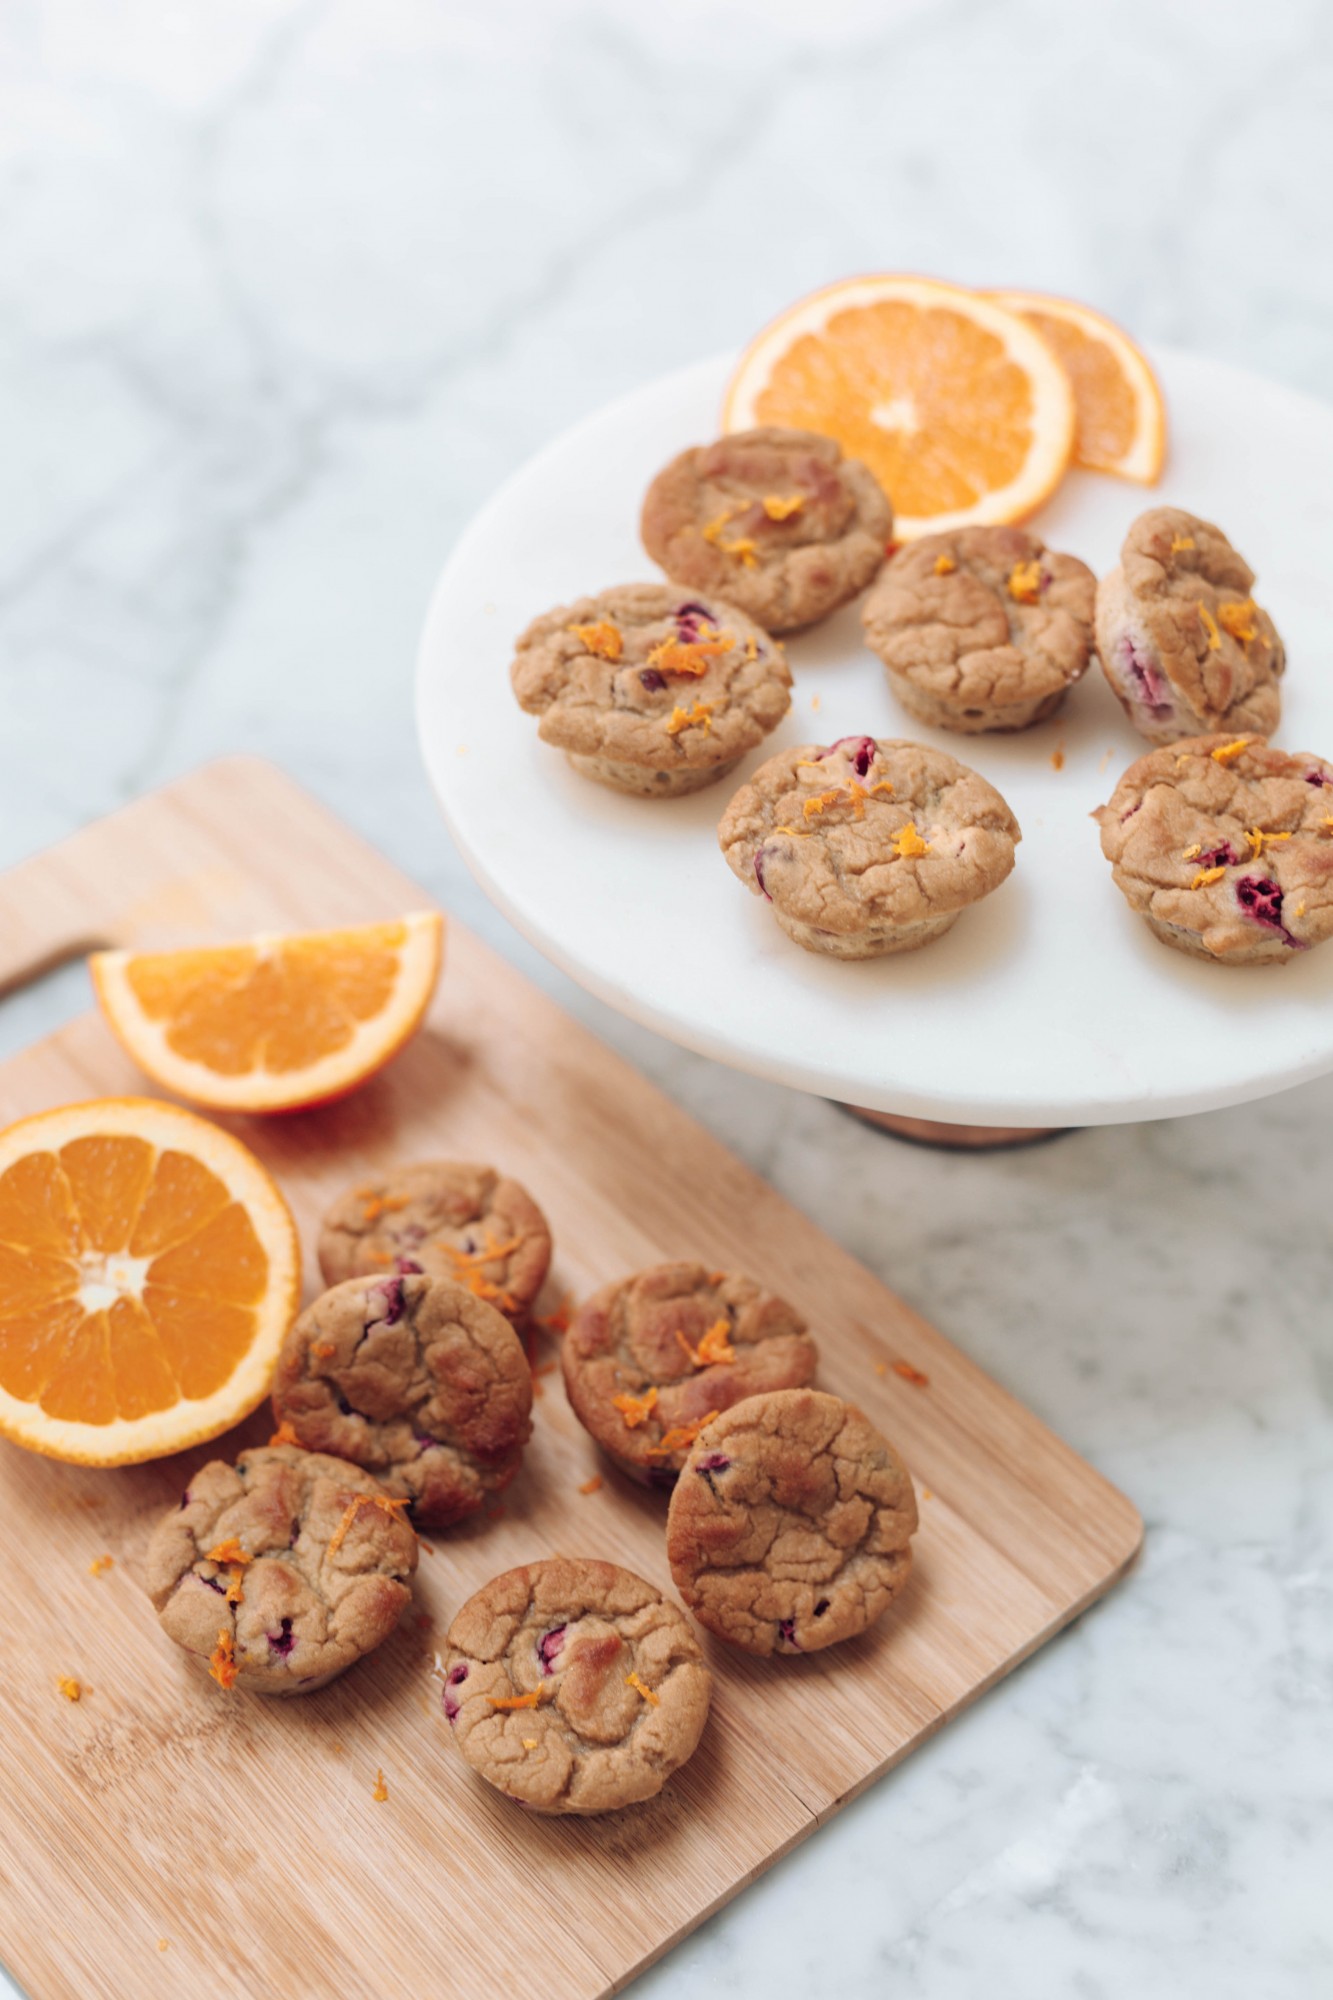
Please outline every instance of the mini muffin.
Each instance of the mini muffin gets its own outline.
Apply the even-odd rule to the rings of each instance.
[[[147,1589],[167,1635],[188,1652],[208,1661],[219,1686],[277,1695],[306,1694],[326,1684],[380,1644],[394,1628],[411,1595],[408,1581],[418,1565],[417,1539],[394,1501],[369,1474],[336,1458],[282,1446],[249,1450],[233,1465],[213,1460],[196,1473],[180,1502],[155,1530],[146,1557]]]
[[[878,573],[893,526],[892,507],[872,472],[858,460],[845,458],[836,440],[803,430],[764,427],[723,437],[712,444],[683,451],[658,474],[648,490],[642,512],[642,539],[649,554],[675,582],[699,591],[720,593],[771,632],[782,633],[811,624],[859,593]]]
[[[935,727],[966,733],[1022,730],[1051,716],[1086,669],[1092,654],[1096,581],[1092,571],[1076,557],[1050,551],[1034,533],[1010,526],[978,526],[923,537],[900,550],[884,568],[861,613],[867,642],[884,663],[892,691],[913,717]]]
[[[521,708],[540,717],[539,736],[567,753],[571,765],[583,775],[624,793],[662,797],[691,793],[724,776],[780,722],[790,705],[791,676],[780,646],[734,604],[715,597],[692,597],[671,585],[623,585],[547,613],[533,622],[519,639],[510,677]]]
[[[1320,758],[1278,750],[1257,739],[1211,735],[1185,740],[1142,756],[1122,776],[1108,804],[1097,810],[1102,846],[1123,896],[1163,942],[1196,956],[1230,964],[1280,963],[1333,935],[1333,766]]]
[[[817,1650],[857,1635],[877,1619],[907,1582],[911,1567],[910,1538],[917,1528],[917,1508],[911,1478],[895,1450],[861,1413],[834,1396],[805,1388],[752,1397],[713,1420],[697,1438],[670,1502],[666,1542],[673,1576],[690,1610],[712,1632],[749,1652],[763,1655]]]
[[[568,1398],[582,1425],[623,1470],[650,1484],[673,1486],[702,1420],[759,1391],[803,1385],[812,1379],[817,1360],[815,1343],[796,1310],[746,1277],[707,1269],[693,1262],[659,1264],[601,1289],[580,1308],[563,1339],[561,1359]]]
[[[299,1445],[337,1455],[376,1474],[388,1493],[406,1502],[415,1527],[446,1527],[473,1513],[515,1477],[531,1427],[532,1379],[525,1352],[511,1325],[494,1307],[446,1279],[412,1274],[387,1278],[348,1280],[325,1293],[296,1319],[281,1350],[273,1386],[274,1416]]]
[[[949,930],[962,909],[993,891],[1012,870],[1020,829],[1006,802],[988,782],[947,753],[902,741],[855,736],[838,739],[831,747],[803,746],[782,751],[763,764],[732,798],[719,825],[719,841],[728,864],[749,890],[765,899],[782,931],[805,948],[844,958],[867,958],[916,949]]]
[[[459,1282],[515,1321],[522,1320],[545,1279],[551,1256],[551,1236],[545,1216],[523,1186],[488,1166],[456,1161],[432,1161],[394,1167],[359,1183],[336,1201],[324,1218],[317,1247],[325,1284],[336,1285],[352,1277],[377,1273],[422,1271]]]
[[[1175,507],[1149,509],[1134,521],[1122,547],[1121,566],[1098,584],[1096,611],[1097,644],[1105,674],[1136,730],[1152,742],[1166,743],[1215,730],[1268,734],[1281,716],[1278,680],[1285,668],[1285,650],[1270,617],[1253,602],[1254,573],[1217,527]]]
[[[608,1562],[558,1557],[511,1570],[491,1581],[465,1603],[448,1630],[442,1710],[465,1760],[492,1786],[534,1810],[552,1815],[608,1812],[650,1798],[692,1754],[704,1729],[712,1680],[687,1619],[649,1583]]]

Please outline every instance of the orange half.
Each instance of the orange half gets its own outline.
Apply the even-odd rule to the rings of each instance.
[[[830,435],[874,471],[893,504],[897,540],[972,524],[1012,522],[1030,516],[1052,492],[1068,466],[1074,435],[1074,400],[1065,371],[1047,343],[1025,318],[978,294],[928,278],[887,275],[841,281],[797,303],[764,331],[745,351],[725,397],[722,428],[730,432],[762,425],[789,425]]]
[[[350,1091],[390,1059],[418,1028],[439,975],[444,921],[437,912],[418,912],[393,921],[341,930],[262,936],[228,946],[161,953],[99,952],[89,959],[94,988],[105,1018],[124,1048],[155,1083],[197,1104],[216,1109],[269,1113],[311,1106]]]
[[[154,1100],[123,1098],[75,1105],[29,1117],[0,1134],[0,1432],[39,1454],[102,1466],[155,1458],[221,1434],[257,1406],[267,1392],[281,1342],[300,1301],[300,1254],[293,1217],[271,1177],[241,1142],[184,1109]]]
[[[1094,309],[1056,296],[1005,290],[986,295],[1025,318],[1049,342],[1068,373],[1076,402],[1075,464],[1147,485],[1158,480],[1165,458],[1167,426],[1163,398],[1155,376],[1144,354],[1123,330]]]

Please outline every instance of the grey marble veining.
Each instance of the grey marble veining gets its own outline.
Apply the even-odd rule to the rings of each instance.
[[[643,1995],[791,1991],[1094,2000],[1309,1999],[1333,1990],[1333,1449],[1333,1257],[1329,1228],[1333,1079],[1259,1105],[1170,1124],[1081,1132],[1030,1152],[967,1160],[895,1146],[831,1107],[711,1066],[614,1018],[534,957],[485,903],[445,840],[415,754],[409,698],[416,633],[439,561],[496,483],[566,422],[657,372],[741,340],[794,294],[850,270],[899,267],[1088,296],[1146,336],[1197,347],[1324,395],[1333,379],[1333,259],[1329,255],[1333,14],[1317,0],[1070,6],[1062,0],[675,0],[654,9],[625,0],[376,0],[376,6],[233,0],[223,9],[133,0],[12,0],[0,13],[0,863],[224,749],[258,749],[288,766],[491,941],[669,1089],[1137,1499],[1149,1522],[1144,1561],[1123,1587],[645,1977]],[[14,1047],[82,998],[80,975],[0,1007],[0,1043]]]

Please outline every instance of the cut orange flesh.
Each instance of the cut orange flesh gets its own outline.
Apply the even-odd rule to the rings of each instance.
[[[1001,290],[986,295],[1027,319],[1050,344],[1068,372],[1076,403],[1075,464],[1147,484],[1155,483],[1161,472],[1166,450],[1166,417],[1160,389],[1145,356],[1123,330],[1091,308],[1055,296]]]
[[[435,912],[420,912],[396,920],[352,929],[260,937],[228,946],[161,953],[99,952],[89,963],[99,1003],[112,1030],[133,1059],[159,1085],[208,1108],[264,1112],[290,1110],[322,1102],[352,1089],[388,1061],[419,1026],[439,974],[444,920]]]
[[[768,424],[808,429],[832,436],[874,472],[895,507],[894,536],[899,540],[971,524],[1011,522],[1031,515],[1056,487],[1068,464],[1074,436],[1074,402],[1067,375],[1049,346],[1026,320],[989,299],[935,280],[900,275],[844,280],[796,304],[761,334],[743,355],[724,402],[723,429],[730,432]]]
[[[100,1100],[37,1115],[0,1132],[0,1432],[41,1454],[105,1466],[154,1458],[220,1434],[257,1406],[267,1392],[280,1344],[299,1303],[300,1252],[290,1211],[269,1174],[242,1143],[184,1109],[151,1099]]]

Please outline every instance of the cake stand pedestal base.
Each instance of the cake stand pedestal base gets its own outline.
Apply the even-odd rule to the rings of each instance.
[[[845,1103],[842,1108],[860,1120],[912,1143],[954,1150],[995,1150],[1039,1143],[1062,1135],[1074,1127],[1036,1128],[1018,1127],[1014,1128],[953,1124],[890,1114]]]

